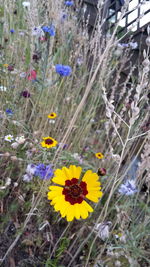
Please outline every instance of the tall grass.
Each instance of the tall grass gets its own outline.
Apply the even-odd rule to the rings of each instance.
[[[1,112],[1,206],[2,217],[1,222],[2,249],[1,262],[2,266],[11,266],[12,261],[21,266],[144,266],[149,266],[148,248],[149,218],[149,193],[142,192],[149,189],[149,131],[148,127],[149,113],[149,99],[148,90],[150,85],[149,80],[149,46],[146,47],[142,61],[146,62],[137,67],[130,59],[133,50],[119,48],[117,34],[118,22],[111,34],[102,35],[102,24],[97,23],[96,29],[90,38],[88,34],[88,20],[81,24],[77,15],[81,5],[76,3],[76,8],[65,7],[64,1],[46,1],[30,0],[30,7],[24,8],[21,1],[12,1],[6,0],[0,2],[1,78],[1,96],[0,100]],[[22,178],[26,171],[26,166],[31,163],[37,163],[52,164],[53,170],[73,164],[82,166],[83,171],[90,169],[96,172],[101,167],[105,168],[107,172],[106,176],[101,177],[103,197],[95,206],[94,211],[87,220],[76,220],[68,223],[57,214],[46,200],[46,195],[50,181],[42,181],[35,178],[27,184]],[[118,191],[118,187],[128,178],[135,178],[138,192],[132,196],[122,196]],[[40,41],[38,37],[33,35],[33,28],[40,26],[48,25],[53,24],[56,30],[56,35]],[[40,145],[43,136],[51,136],[58,141],[59,146],[46,152]],[[24,135],[26,141],[15,150],[4,138],[9,134],[16,136]],[[55,64],[69,65],[72,69],[71,75],[67,77],[60,77],[55,70]],[[37,75],[36,81],[31,81],[22,77],[24,73],[29,72],[36,69]],[[57,117],[54,124],[49,122],[47,115],[52,112],[57,112]],[[94,154],[99,151],[104,154],[104,159],[98,160]],[[8,226],[11,221],[17,231],[11,234]],[[139,166],[137,172],[133,171],[133,160],[137,161]],[[30,97],[25,98],[21,95],[24,90],[30,93]],[[13,115],[9,116],[4,111],[9,108],[13,110]],[[96,231],[95,228],[100,223],[104,230]],[[34,53],[39,56],[36,62],[33,57]],[[5,64],[13,66],[13,70],[9,70]],[[128,75],[123,74],[128,65]],[[21,252],[26,252],[26,257],[21,256]],[[123,8],[121,17],[127,11]],[[11,29],[16,31],[10,34]],[[107,228],[109,235],[105,234]],[[102,233],[107,236],[102,238]],[[67,14],[65,20],[63,14]],[[10,183],[7,182],[10,177]]]

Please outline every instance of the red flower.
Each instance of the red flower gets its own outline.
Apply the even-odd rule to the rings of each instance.
[[[27,75],[27,79],[30,80],[36,80],[36,71],[34,70],[32,70],[28,72]]]

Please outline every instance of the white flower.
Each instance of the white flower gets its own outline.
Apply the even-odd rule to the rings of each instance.
[[[133,49],[136,49],[138,47],[138,43],[136,42],[129,42],[129,46]]]
[[[30,8],[30,2],[29,1],[25,1],[23,2],[22,3],[23,7],[28,8]]]
[[[118,191],[120,194],[128,196],[135,194],[135,193],[139,191],[137,190],[135,180],[128,180],[123,184],[121,185]]]
[[[55,120],[49,119],[49,123],[51,124],[55,124]]]
[[[26,140],[24,136],[17,136],[19,137],[15,137],[17,138],[15,139],[18,144],[23,144],[25,141]]]
[[[19,145],[17,142],[13,142],[11,145],[13,149],[17,149]]]
[[[34,36],[41,37],[45,36],[44,32],[40,26],[36,27],[35,26],[32,30],[32,35]]]
[[[23,175],[23,181],[28,182],[30,182],[32,180],[33,176],[28,174],[24,174],[26,175]]]
[[[29,175],[34,175],[36,167],[34,164],[28,164],[26,169],[26,173]]]
[[[109,221],[108,222],[100,223],[96,225],[94,229],[98,232],[98,235],[103,241],[107,239],[108,237],[109,239],[109,227],[110,227],[112,223]]]
[[[6,92],[7,90],[7,88],[3,86],[0,86],[0,91],[2,92]]]
[[[19,76],[22,78],[25,78],[27,76],[26,72],[22,72],[22,74],[21,72]]]
[[[82,158],[78,153],[74,153],[73,155],[74,159],[78,160],[81,165],[83,162]]]
[[[6,135],[4,139],[6,141],[10,142],[14,139],[12,135]]]

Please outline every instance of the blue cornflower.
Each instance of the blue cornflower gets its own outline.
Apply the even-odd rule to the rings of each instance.
[[[57,64],[55,67],[56,72],[62,76],[69,76],[71,74],[72,70],[70,66],[60,65],[62,64]]]
[[[63,3],[67,6],[73,6],[74,4],[74,2],[72,1],[66,1]]]
[[[13,115],[13,111],[10,109],[6,109],[7,116],[8,115]]]
[[[53,171],[51,167],[51,165],[38,164],[36,167],[35,172],[35,176],[38,176],[42,179],[48,179],[52,177],[53,175]]]
[[[120,194],[128,196],[135,194],[137,192],[138,192],[136,185],[135,180],[128,180],[123,184],[121,185],[118,191]]]
[[[10,33],[15,33],[15,30],[14,29],[10,29]]]
[[[50,25],[52,26],[43,26],[42,29],[44,32],[49,33],[50,36],[55,36],[55,34],[56,34],[54,25]]]

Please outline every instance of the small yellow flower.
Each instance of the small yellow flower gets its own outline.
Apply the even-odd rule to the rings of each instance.
[[[53,112],[47,115],[49,116],[46,116],[50,119],[53,119],[57,117],[57,114]]]
[[[89,212],[93,212],[93,208],[90,206],[86,200],[89,200],[97,203],[103,194],[101,190],[101,184],[98,175],[90,170],[87,170],[82,179],[80,179],[82,169],[80,166],[70,165],[70,168],[63,167],[62,169],[58,169],[54,172],[54,176],[52,180],[53,184],[54,183],[58,185],[53,185],[49,187],[49,191],[47,196],[48,200],[52,200],[50,204],[54,206],[55,211],[59,211],[62,217],[66,217],[67,221],[72,221],[74,218],[79,219],[81,218],[84,219],[88,218]]]
[[[95,152],[95,156],[99,159],[103,159],[104,157],[104,155],[100,152],[96,153]]]
[[[47,136],[49,137],[45,137],[41,138],[44,140],[41,142],[42,147],[51,148],[51,147],[55,147],[58,143],[56,140],[51,137]]]
[[[9,65],[7,64],[2,64],[4,65],[2,66],[7,68]]]

